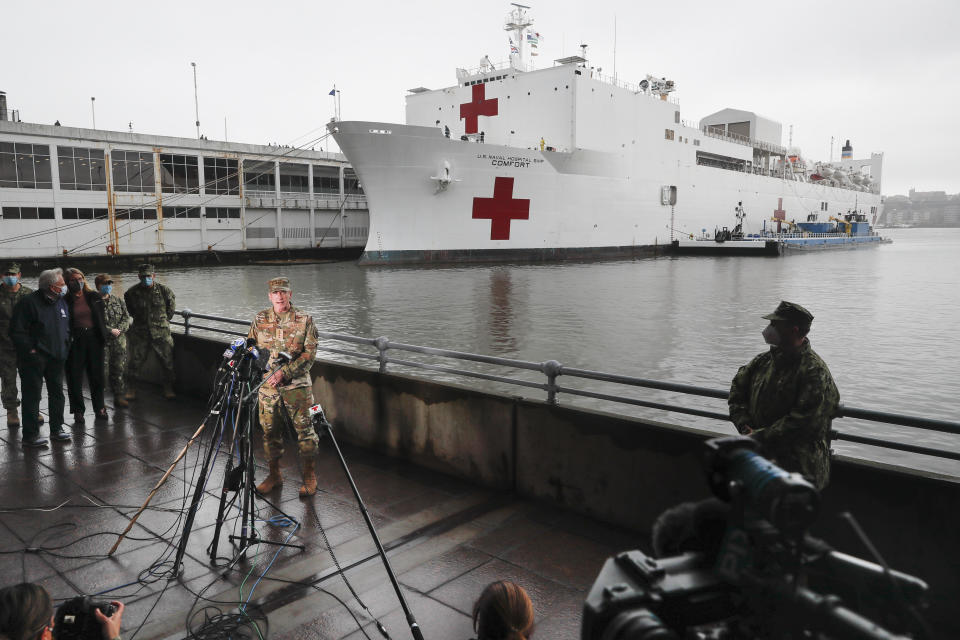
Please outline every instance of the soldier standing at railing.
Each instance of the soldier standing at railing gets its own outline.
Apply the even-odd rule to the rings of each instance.
[[[95,286],[104,301],[105,322],[110,334],[105,346],[104,361],[104,380],[108,382],[113,392],[115,405],[126,408],[129,404],[125,397],[126,389],[126,371],[128,364],[128,347],[126,334],[130,324],[129,315],[123,299],[117,295],[113,295],[113,280],[109,274],[99,274],[95,280]]]
[[[251,325],[248,336],[256,340],[256,346],[262,350],[269,349],[271,358],[268,364],[267,373],[277,368],[279,351],[288,353],[292,358],[268,378],[259,391],[259,416],[264,435],[264,450],[269,463],[269,476],[255,488],[260,494],[268,493],[282,484],[279,460],[283,453],[282,429],[284,417],[280,412],[284,412],[296,431],[300,456],[303,468],[303,483],[298,494],[303,497],[315,495],[317,487],[315,465],[318,437],[313,428],[308,410],[313,403],[310,370],[315,359],[317,344],[317,333],[312,317],[291,305],[292,292],[288,278],[279,277],[269,281],[269,297],[272,307],[258,313]]]
[[[7,426],[16,427],[20,425],[18,413],[17,364],[16,350],[9,333],[14,306],[24,297],[33,291],[21,283],[20,265],[14,261],[6,265],[0,286],[0,396],[2,396],[2,405],[7,412]]]
[[[831,423],[839,405],[839,393],[827,365],[812,349],[807,337],[813,318],[811,313],[798,304],[782,301],[773,313],[762,316],[771,322],[761,333],[771,348],[739,369],[733,380],[728,401],[730,419],[741,434],[749,435],[761,443],[766,454],[786,470],[803,474],[820,490],[827,485],[830,471],[829,438]]]
[[[156,281],[154,267],[150,264],[141,264],[138,269],[139,284],[129,288],[123,296],[133,323],[128,333],[129,349],[129,376],[134,378],[147,360],[151,350],[155,352],[164,370],[163,395],[167,400],[176,398],[173,388],[173,384],[175,380],[173,358],[173,340],[169,322],[175,311],[175,296],[170,288]],[[134,388],[129,386],[126,395],[126,399],[132,399],[136,396]]]

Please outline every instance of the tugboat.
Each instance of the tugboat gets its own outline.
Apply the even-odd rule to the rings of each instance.
[[[776,217],[768,219],[777,226],[768,230],[765,219],[761,232],[747,235],[743,231],[746,214],[741,201],[735,208],[736,224],[731,231],[728,227],[717,227],[712,234],[704,230],[700,236],[674,240],[672,244],[674,251],[681,254],[746,255],[780,256],[789,251],[814,250],[846,248],[857,248],[892,243],[890,239],[881,236],[874,231],[866,215],[854,209],[839,217],[829,216],[826,222],[820,221],[817,213],[808,213],[806,221],[799,222]]]

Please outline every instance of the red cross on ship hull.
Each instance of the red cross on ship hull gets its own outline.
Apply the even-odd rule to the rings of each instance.
[[[494,194],[493,198],[474,197],[473,202],[472,219],[491,219],[491,227],[490,240],[509,240],[511,220],[529,220],[530,199],[514,199],[512,195],[514,184],[514,177],[495,177]]]
[[[498,98],[485,99],[485,84],[472,85],[472,102],[464,103],[460,105],[460,119],[465,120],[465,133],[470,134],[474,134],[478,132],[478,118],[480,115],[489,117],[498,115]]]

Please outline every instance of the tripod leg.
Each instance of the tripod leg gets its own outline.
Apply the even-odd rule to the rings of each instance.
[[[238,412],[237,417],[234,422],[227,462],[225,467],[223,483],[218,510],[213,538],[210,549],[210,558],[212,563],[216,560],[219,540],[224,519],[225,507],[226,509],[227,496],[231,489],[231,485],[234,475],[234,450],[237,443],[237,435],[240,417]]]
[[[174,564],[174,573],[179,574],[188,541],[201,497],[204,491],[211,461],[215,451],[214,438],[211,438],[208,450],[198,477],[190,507],[183,528]],[[224,425],[223,421],[218,414],[216,423],[220,425],[219,432],[222,436]],[[212,413],[206,417],[208,421],[213,417]],[[216,436],[216,428],[213,435]]]
[[[131,520],[126,529],[122,532],[113,546],[109,551],[107,555],[112,556],[122,541],[132,528],[142,513],[147,507],[159,489],[163,485],[179,462],[185,455],[188,449],[200,435],[206,427],[207,422],[205,419],[177,456],[163,476],[157,483],[143,504]]]
[[[332,428],[323,415],[322,411],[317,404],[311,411],[318,410],[314,415],[314,423],[321,426],[330,439],[342,468],[347,478],[359,507],[385,568],[405,615],[412,634],[415,640],[423,640],[423,636],[420,628],[402,593],[400,587],[375,528],[350,472],[344,457],[333,434]]]

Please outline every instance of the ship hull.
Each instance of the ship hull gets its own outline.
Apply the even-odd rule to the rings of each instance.
[[[733,210],[741,201],[748,215],[743,228],[747,234],[776,228],[769,220],[778,210],[785,219],[802,219],[825,205],[832,213],[880,206],[880,195],[703,166],[666,163],[653,152],[614,153],[579,149],[572,152],[556,152],[447,139],[438,128],[373,122],[336,122],[329,127],[362,182],[370,210],[370,231],[361,262],[365,264],[514,261],[643,257],[661,252],[676,239],[699,237],[734,223]]]

